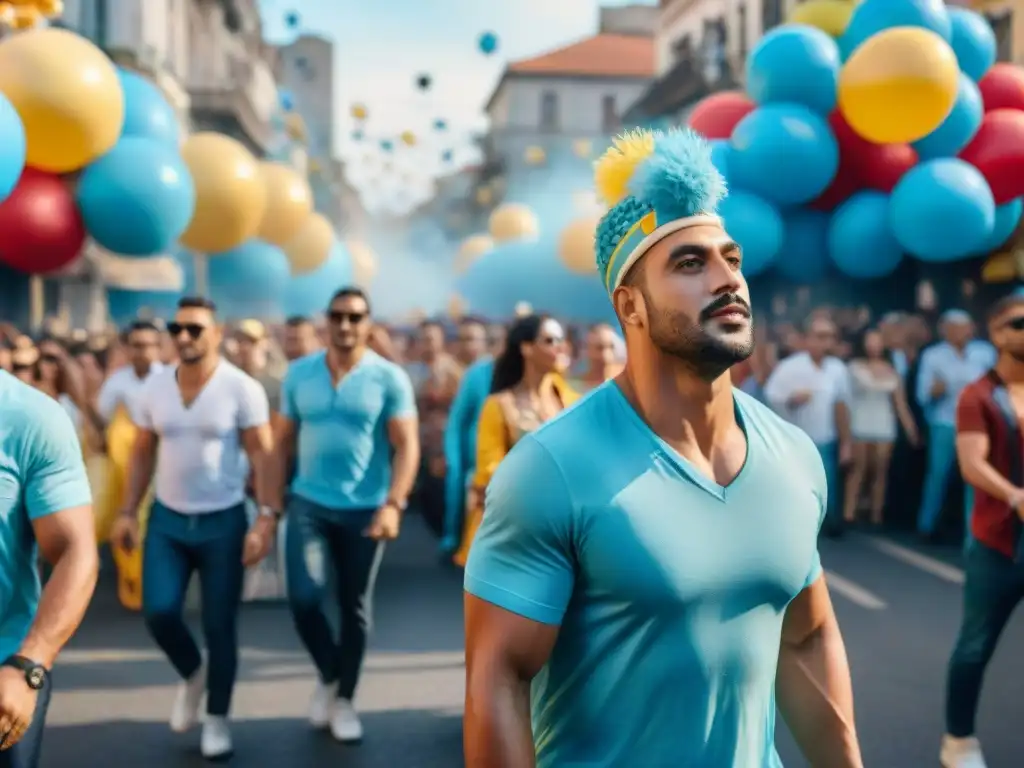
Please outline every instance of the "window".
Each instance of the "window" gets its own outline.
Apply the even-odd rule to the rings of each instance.
[[[604,133],[609,134],[617,132],[620,128],[620,124],[615,95],[605,95],[602,100],[602,129]]]
[[[762,9],[763,29],[765,32],[779,25],[783,22],[783,4],[782,0],[762,0]]]
[[[672,47],[673,56],[675,64],[688,59],[692,59],[693,49],[693,44],[691,34],[683,34],[680,38],[673,42]]]
[[[1013,39],[1012,30],[1013,15],[1010,10],[997,15],[991,14],[985,16],[993,29],[997,43],[997,60],[1003,62],[1013,61]]]
[[[559,109],[558,94],[551,91],[545,91],[541,97],[540,120],[540,129],[550,131],[557,130],[559,125]]]
[[[739,47],[739,52],[741,59],[745,59],[749,49],[748,30],[747,9],[745,3],[741,3],[737,10],[738,41]]]

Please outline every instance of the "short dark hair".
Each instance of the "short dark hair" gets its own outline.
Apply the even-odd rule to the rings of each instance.
[[[205,309],[212,313],[216,313],[217,309],[216,305],[210,298],[195,296],[183,296],[177,303],[177,309]]]
[[[364,290],[356,286],[346,286],[337,290],[332,296],[328,303],[328,307],[332,305],[340,299],[349,298],[358,298],[363,300],[367,307],[367,311],[371,312],[371,306],[368,296]]]
[[[312,325],[312,320],[308,317],[300,315],[291,315],[285,321],[285,326],[287,327],[296,328],[305,325]]]
[[[440,329],[443,333],[445,330],[445,324],[440,320],[436,318],[428,318],[419,323],[419,329],[422,330],[433,327]]]
[[[466,315],[459,319],[458,326],[462,327],[474,325],[480,326],[486,330],[487,326],[487,322],[482,317],[475,315]]]
[[[130,323],[127,327],[124,332],[125,337],[130,336],[132,332],[141,331],[150,331],[160,333],[162,329],[155,320],[137,319]]]
[[[997,320],[1010,310],[1018,306],[1024,305],[1024,294],[1015,292],[1005,296],[992,305],[988,313],[987,320],[990,324]]]

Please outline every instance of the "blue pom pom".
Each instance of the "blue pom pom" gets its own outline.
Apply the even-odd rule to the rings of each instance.
[[[630,183],[631,194],[649,204],[656,211],[659,224],[704,213],[713,215],[727,191],[725,180],[712,161],[711,144],[689,128],[656,135],[654,153],[638,167]]]
[[[632,197],[627,197],[605,214],[600,221],[595,234],[595,254],[599,275],[603,281],[608,264],[615,249],[631,227],[652,211],[651,206]]]

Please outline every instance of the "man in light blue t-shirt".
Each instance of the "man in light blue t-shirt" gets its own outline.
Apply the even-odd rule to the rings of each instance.
[[[776,703],[811,765],[863,768],[854,727],[849,669],[815,545],[828,495],[822,461],[809,437],[730,385],[729,367],[753,352],[749,292],[740,270],[743,256],[714,211],[725,189],[705,142],[688,132],[622,136],[596,167],[597,183],[610,208],[597,231],[598,268],[625,332],[626,370],[517,444],[498,468],[487,490],[486,509],[466,566],[467,703],[465,721],[465,762],[471,766],[607,768],[697,766],[704,768],[779,768],[774,742]]]
[[[282,471],[294,455],[297,467],[290,489],[285,547],[288,599],[296,627],[320,674],[310,709],[310,722],[317,728],[329,726],[333,737],[345,743],[362,739],[362,726],[352,704],[365,650],[374,583],[385,541],[395,538],[420,465],[416,399],[408,376],[401,367],[380,357],[366,346],[371,326],[369,301],[361,289],[343,288],[332,298],[327,314],[330,335],[328,348],[291,363],[282,388],[282,425],[278,439]],[[335,639],[323,609],[330,570],[334,570],[341,622],[340,639]]]
[[[63,645],[79,626],[92,595],[99,570],[90,489],[74,425],[59,403],[4,372],[0,374],[0,492],[0,750],[0,768],[35,768],[38,763],[44,723],[51,693],[49,671]],[[45,589],[41,589],[38,562],[39,553],[54,569]]]

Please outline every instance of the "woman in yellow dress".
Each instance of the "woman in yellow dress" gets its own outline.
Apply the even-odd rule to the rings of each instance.
[[[577,400],[579,395],[569,387],[562,375],[567,363],[565,332],[558,322],[546,315],[531,315],[518,319],[509,329],[504,352],[495,360],[491,394],[484,403],[478,425],[476,468],[472,485],[467,496],[467,510],[461,544],[452,559],[460,567],[465,566],[474,535],[482,519],[484,491],[500,462],[522,436],[534,430]]]

